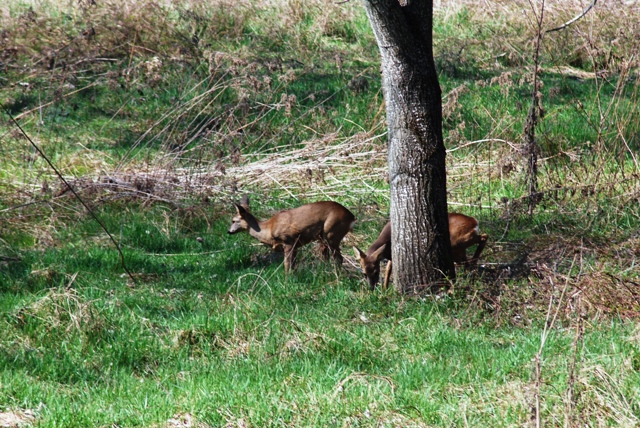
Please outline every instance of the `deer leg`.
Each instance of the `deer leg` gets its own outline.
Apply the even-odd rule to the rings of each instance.
[[[330,234],[321,233],[317,239],[321,248],[321,253],[324,261],[328,261],[331,256],[335,257],[335,252],[333,244],[331,238]]]
[[[284,248],[285,257],[284,262],[284,268],[286,273],[289,273],[293,268],[295,264],[296,255],[297,249],[294,245],[285,245]]]
[[[471,263],[475,265],[477,262],[485,246],[488,239],[488,235],[486,234],[482,234],[479,238],[480,240],[478,244],[478,246],[471,260]]]
[[[466,250],[465,248],[459,249],[461,248],[455,248],[457,249],[452,249],[452,254],[454,263],[462,265],[466,265],[467,259],[466,254]]]
[[[332,254],[334,261],[340,266],[341,266],[343,262],[343,258],[341,254],[340,247],[339,248],[341,239],[340,239],[335,242],[335,240],[329,244],[329,248]]]
[[[336,263],[340,266],[341,266],[343,262],[343,258],[342,256],[339,248],[335,248],[334,250],[333,248],[333,258],[335,262]]]
[[[332,253],[331,249],[330,248],[324,240],[320,240],[321,252],[322,256],[324,260],[328,260]]]
[[[334,260],[338,265],[342,265],[343,259],[340,250],[340,243],[342,239],[342,236],[338,237],[333,233],[328,233],[322,238],[321,242],[325,245],[323,249],[323,255],[327,260],[329,256],[332,256]]]
[[[385,273],[383,285],[383,290],[385,291],[387,290],[392,270],[392,261],[388,260],[385,270]]]

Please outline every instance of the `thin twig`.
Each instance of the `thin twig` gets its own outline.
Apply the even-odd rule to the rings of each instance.
[[[595,5],[597,1],[598,0],[594,0],[583,12],[569,21],[568,21],[560,26],[546,31],[546,33],[548,33],[562,30],[580,19],[586,15]]]
[[[57,102],[57,99],[50,102],[43,104],[39,105],[39,106],[32,109],[19,114],[15,119],[11,117],[14,121],[23,117],[33,112],[41,109]],[[100,83],[101,82],[95,82],[86,86],[70,92],[61,96],[64,98],[92,87]]]
[[[540,346],[538,351],[534,358],[535,368],[535,390],[534,394],[535,402],[534,409],[535,424],[536,428],[540,428],[541,426],[540,398],[541,376],[541,364],[542,354],[549,334],[555,323],[564,297],[569,284],[570,276],[566,275],[565,284],[562,291],[552,318],[551,319],[551,314],[553,306],[553,295],[552,293],[549,299],[549,303],[544,326],[541,336]],[[570,273],[574,267],[577,255],[573,259],[569,272]],[[549,279],[552,286],[555,286],[551,277]]]
[[[524,128],[525,152],[527,156],[527,164],[526,179],[528,190],[528,214],[531,216],[535,207],[539,201],[538,188],[538,145],[535,139],[535,130],[539,120],[543,114],[540,98],[539,68],[540,60],[540,53],[544,32],[542,29],[544,16],[545,4],[544,0],[542,2],[539,17],[536,13],[533,3],[529,0],[530,5],[533,13],[536,17],[537,29],[537,33],[534,55],[532,102],[526,119]]]
[[[5,111],[6,113],[22,134],[38,152],[53,170],[60,179],[74,195],[87,210],[94,219],[106,233],[115,246],[119,254],[122,267],[135,285],[136,281],[132,274],[128,269],[125,262],[124,256],[118,244],[102,222],[88,205],[84,201],[53,164],[39,147],[34,142],[22,128],[16,120],[6,108]]]
[[[574,419],[574,414],[576,406],[576,393],[575,389],[576,377],[576,368],[578,360],[579,348],[583,341],[584,329],[582,315],[578,312],[578,321],[572,346],[573,350],[572,357],[569,364],[568,373],[568,382],[566,396],[565,426],[569,427],[578,425]],[[581,305],[579,303],[578,309],[579,311]],[[577,298],[582,299],[579,295]]]

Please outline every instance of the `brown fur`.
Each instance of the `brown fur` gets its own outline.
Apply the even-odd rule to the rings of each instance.
[[[342,257],[339,247],[341,241],[346,234],[352,230],[355,219],[354,215],[347,209],[338,203],[330,201],[324,201],[303,205],[297,208],[280,212],[269,219],[264,221],[257,220],[248,210],[248,201],[245,197],[240,204],[236,204],[237,214],[233,217],[231,226],[228,233],[232,234],[241,231],[246,230],[254,237],[264,244],[271,247],[276,251],[285,251],[285,271],[288,272],[294,267],[297,249],[313,241],[321,242],[323,255],[326,259],[331,255],[337,263],[342,264]]]
[[[476,219],[472,217],[457,213],[449,213],[449,226],[452,254],[454,262],[460,264],[476,264],[486,244],[489,235],[478,233],[478,223]],[[387,266],[383,285],[383,289],[387,288],[392,267],[391,258],[391,224],[389,221],[385,226],[378,237],[365,253],[356,247],[354,249],[357,257],[359,258],[362,270],[369,283],[371,289],[373,290],[379,279],[380,267],[381,260],[385,259],[389,260]],[[478,244],[476,251],[470,261],[467,261],[466,248]]]
[[[382,259],[391,260],[391,224],[389,221],[382,230],[379,236],[371,245],[364,254],[359,248],[354,247],[356,257],[359,258],[362,270],[369,283],[371,291],[375,288],[380,276],[380,263]],[[388,283],[388,275],[390,275],[390,265],[388,262],[385,274],[384,289]]]

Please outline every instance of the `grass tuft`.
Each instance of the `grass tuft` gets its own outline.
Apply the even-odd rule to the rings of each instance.
[[[538,126],[540,204],[528,215],[523,128],[531,96],[535,1],[436,1],[434,53],[442,85],[449,210],[474,215],[490,238],[477,270],[458,269],[458,279],[448,292],[399,295],[393,290],[369,292],[349,247],[367,248],[387,221],[389,207],[385,113],[379,70],[379,52],[362,7],[357,2],[329,3],[318,0],[83,2],[44,1],[1,5],[0,101],[58,168],[118,241],[135,281],[126,276],[108,237],[8,120],[0,124],[0,344],[0,425],[202,427],[225,426],[524,426],[538,419],[542,425],[636,426],[639,422],[640,346],[637,320],[639,316],[640,132],[638,120],[640,7],[631,1],[599,5],[568,29],[543,36],[540,75],[543,114]],[[344,267],[322,261],[315,245],[302,248],[297,270],[284,276],[282,256],[244,236],[227,236],[234,201],[247,193],[259,218],[312,201],[331,199],[346,205],[357,217],[356,229],[343,241]],[[544,27],[552,29],[580,13],[583,3],[546,1]]]

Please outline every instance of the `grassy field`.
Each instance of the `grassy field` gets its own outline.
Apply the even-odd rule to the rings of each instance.
[[[640,5],[630,2],[599,4],[576,24],[543,37],[540,70],[543,114],[536,130],[541,200],[531,216],[527,212],[523,128],[530,104],[535,13],[542,13],[540,1],[436,1],[434,47],[442,91],[450,210],[475,216],[490,238],[478,271],[458,270],[458,279],[448,293],[403,295],[393,290],[369,292],[350,247],[367,248],[386,222],[389,209],[385,119],[378,51],[361,4],[310,0],[175,2],[13,0],[0,6],[0,105],[0,392],[0,426],[77,427],[323,427],[544,426],[637,427],[640,423],[640,112]],[[226,235],[236,200],[246,193],[258,218],[308,202],[330,199],[346,205],[357,217],[356,230],[345,238],[343,268],[321,260],[313,244],[301,250],[296,271],[284,276],[282,258],[246,235]],[[130,278],[111,239],[8,117],[12,115],[63,175],[119,244]],[[547,1],[544,12],[546,29],[554,28],[578,14],[585,5],[576,1]]]

